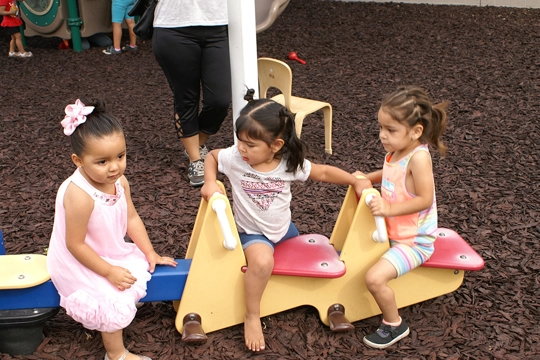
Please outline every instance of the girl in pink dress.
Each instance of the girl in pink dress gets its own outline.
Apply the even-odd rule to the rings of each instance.
[[[132,202],[129,185],[124,173],[126,166],[126,145],[122,127],[117,119],[106,112],[102,101],[96,101],[87,106],[78,99],[75,104],[65,107],[66,116],[62,122],[64,133],[70,137],[73,153],[71,157],[77,169],[59,188],[56,200],[54,224],[47,257],[47,266],[52,280],[60,295],[60,304],[72,318],[88,329],[100,331],[106,352],[105,360],[149,359],[148,357],[131,354],[124,346],[122,335],[123,329],[131,323],[136,313],[136,303],[146,295],[146,284],[150,279],[156,264],[177,266],[173,258],[160,256],[154,250],[144,225]],[[127,232],[133,243],[123,240]]]

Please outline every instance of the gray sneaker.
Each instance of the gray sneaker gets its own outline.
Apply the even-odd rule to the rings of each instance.
[[[203,145],[199,146],[199,152],[201,160],[203,160],[204,161],[209,152],[208,147],[207,149],[206,145]],[[187,150],[184,150],[185,155],[189,158],[189,156],[187,152]]]
[[[402,323],[396,327],[384,324],[381,324],[377,331],[364,337],[363,342],[367,345],[371,347],[379,349],[383,349],[388,347],[405,337],[409,334],[409,328],[406,322],[402,318]]]
[[[109,46],[107,49],[103,50],[103,53],[107,55],[114,55],[121,54],[122,52],[122,50],[117,50],[113,47],[115,46]]]
[[[190,181],[190,184],[195,187],[204,185],[204,163],[202,160],[198,160],[189,164],[188,169],[188,177]]]

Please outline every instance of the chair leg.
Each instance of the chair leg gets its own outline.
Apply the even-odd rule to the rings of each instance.
[[[294,118],[295,126],[296,133],[298,137],[299,138],[300,138],[303,124],[304,119],[306,114],[302,112],[299,112],[295,114],[295,120]]]
[[[325,139],[325,152],[329,154],[332,154],[332,143],[331,145],[332,139],[332,108],[330,105],[323,108],[324,119]]]

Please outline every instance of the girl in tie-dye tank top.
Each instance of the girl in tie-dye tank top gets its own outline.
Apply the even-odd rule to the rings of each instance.
[[[367,177],[371,182],[381,184],[381,197],[375,197],[369,204],[373,216],[385,216],[391,247],[378,262],[369,269],[365,277],[366,285],[380,307],[383,317],[381,326],[373,333],[364,337],[364,343],[375,348],[386,348],[409,334],[409,327],[399,315],[393,290],[388,286],[388,282],[416,268],[429,259],[433,252],[437,222],[437,213],[432,164],[428,145],[434,146],[444,157],[446,147],[440,139],[446,128],[447,119],[445,110],[448,103],[433,104],[424,91],[417,87],[400,87],[384,99],[378,113],[378,120],[380,128],[379,137],[384,148],[387,152],[382,170],[369,173]]]

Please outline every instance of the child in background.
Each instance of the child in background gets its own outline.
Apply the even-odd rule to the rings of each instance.
[[[137,37],[133,30],[135,23],[135,19],[127,14],[135,4],[135,0],[113,0],[111,5],[113,36],[113,45],[104,50],[103,53],[107,55],[112,55],[121,54],[122,51],[129,52],[137,51],[138,49],[136,42]],[[122,28],[122,23],[124,19],[128,28],[130,43],[121,48],[121,43],[123,31]]]
[[[0,13],[3,17],[0,26],[5,27],[7,32],[11,36],[10,45],[8,56],[11,57],[17,57],[28,58],[34,55],[30,52],[26,52],[22,42],[22,36],[19,28],[23,23],[20,17],[18,5],[16,0],[0,0]]]
[[[59,188],[56,200],[54,225],[47,256],[47,265],[52,281],[60,295],[60,304],[72,318],[79,322],[87,329],[100,331],[106,352],[105,360],[116,360],[149,359],[148,357],[131,354],[124,346],[122,334],[124,329],[131,323],[137,311],[136,303],[146,295],[146,284],[150,279],[156,264],[177,265],[173,258],[160,256],[154,250],[144,225],[132,202],[129,184],[124,174],[126,167],[126,145],[122,126],[115,117],[107,113],[101,100],[90,103],[77,100],[75,104],[68,105],[65,110],[66,115],[62,123],[66,135],[70,136],[73,153],[70,157],[78,169]],[[123,240],[127,232],[133,243]]]
[[[251,89],[246,97],[248,104],[243,108],[237,121],[235,131],[238,143],[226,149],[214,149],[205,158],[204,184],[201,190],[202,195],[207,201],[216,192],[223,193],[216,181],[217,171],[224,173],[230,181],[232,191],[234,216],[248,265],[245,275],[245,293],[246,311],[244,325],[246,347],[253,351],[265,350],[265,344],[260,319],[260,302],[274,266],[273,252],[274,247],[294,236],[298,236],[299,232],[291,220],[291,182],[313,180],[346,185],[353,185],[359,196],[364,188],[371,188],[371,183],[365,179],[358,179],[351,174],[335,167],[316,164],[305,159],[307,148],[305,143],[297,137],[294,124],[294,116],[284,106],[270,99],[252,100],[253,92]]]
[[[440,139],[446,128],[447,118],[445,110],[448,103],[434,105],[422,89],[415,87],[400,87],[384,99],[378,113],[378,120],[380,128],[379,137],[387,153],[382,170],[369,173],[366,177],[373,183],[381,183],[381,197],[374,197],[369,206],[373,215],[385,217],[391,247],[376,264],[369,269],[365,278],[366,286],[375,299],[382,313],[382,324],[377,331],[364,337],[363,342],[369,346],[381,349],[388,347],[409,334],[409,327],[399,315],[394,293],[387,283],[419,266],[430,258],[433,252],[437,226],[437,213],[432,164],[428,144],[434,146],[444,157],[446,148]]]

